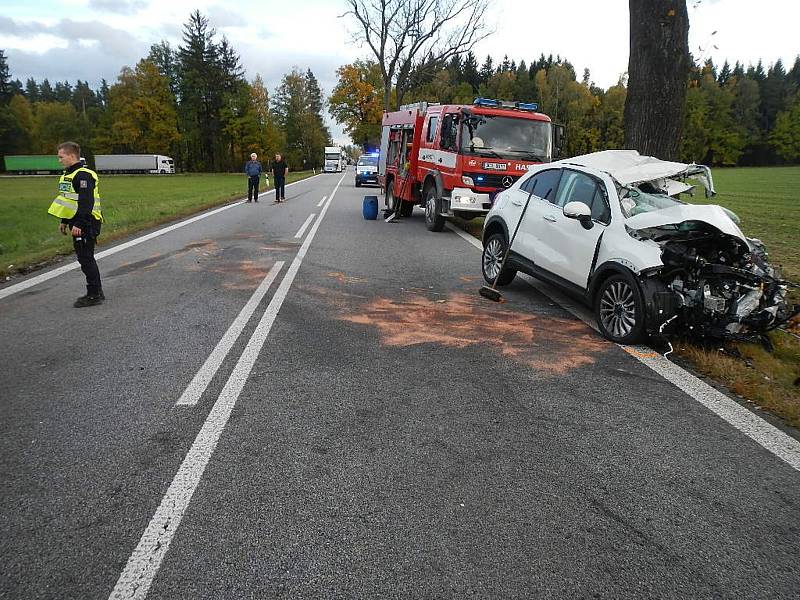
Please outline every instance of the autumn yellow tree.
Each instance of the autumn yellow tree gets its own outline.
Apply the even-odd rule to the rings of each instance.
[[[134,152],[169,154],[173,144],[180,139],[177,123],[177,116],[167,78],[162,75],[155,64],[149,60],[141,60],[133,71],[128,67],[123,68],[115,85],[110,88],[109,93],[110,108],[113,116],[112,138],[115,149]]]
[[[330,113],[337,122],[343,125],[345,131],[357,145],[377,145],[380,137],[380,126],[383,110],[383,87],[380,68],[374,61],[360,61],[350,64],[344,65],[337,70],[338,82],[328,100]]]

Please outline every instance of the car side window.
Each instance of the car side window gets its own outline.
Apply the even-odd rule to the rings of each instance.
[[[553,203],[562,208],[568,203],[575,201],[584,203],[591,209],[592,219],[606,224],[610,223],[610,208],[606,200],[606,196],[603,192],[603,184],[590,175],[580,172],[569,170],[565,170],[560,183],[559,188]]]
[[[434,140],[438,121],[438,117],[430,117],[428,122],[428,126],[426,140],[428,143],[432,143]]]
[[[521,189],[538,197],[551,202],[556,193],[561,175],[561,169],[550,169],[540,172],[534,176],[529,178],[521,185]]]

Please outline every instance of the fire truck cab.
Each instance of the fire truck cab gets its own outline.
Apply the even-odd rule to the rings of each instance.
[[[419,103],[402,106],[399,111],[387,112],[383,114],[379,167],[379,182],[384,191],[386,208],[402,216],[410,216],[416,204],[425,208],[426,227],[432,231],[441,231],[448,216],[469,219],[488,213],[497,193],[511,186],[531,165],[551,161],[560,150],[564,127],[552,124],[548,116],[538,112],[536,104],[477,98],[472,105],[446,105]]]

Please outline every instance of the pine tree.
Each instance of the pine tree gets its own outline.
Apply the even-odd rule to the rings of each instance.
[[[489,55],[487,55],[486,59],[481,68],[479,72],[480,81],[480,85],[485,85],[494,73],[493,58]]]
[[[109,88],[107,80],[104,77],[101,81],[101,85],[98,93],[99,101],[103,107],[108,107],[108,100]]]
[[[5,54],[4,50],[0,49],[0,105],[7,105],[14,93],[10,77],[10,71]]]
[[[67,81],[62,82],[56,82],[54,89],[55,101],[62,103],[68,103],[71,101],[73,92],[72,85]]]
[[[26,82],[24,94],[30,102],[36,102],[40,100],[40,96],[39,87],[37,83],[34,78],[28,78]]]
[[[717,80],[720,86],[726,86],[730,80],[732,76],[732,72],[728,61],[726,59],[719,73]]]
[[[474,54],[471,50],[467,54],[463,63],[463,80],[471,86],[474,93],[477,93],[480,85],[480,76],[478,72],[478,65]]]
[[[40,89],[39,100],[43,102],[51,102],[56,100],[55,95],[49,80],[46,77],[41,84]]]
[[[217,152],[220,129],[219,124],[219,114],[222,90],[220,85],[217,50],[213,40],[215,31],[209,27],[208,19],[195,9],[184,26],[183,45],[178,49],[179,65],[179,78],[178,83],[180,103],[180,115],[186,154],[185,161],[189,169],[202,171],[217,170],[219,162]]]

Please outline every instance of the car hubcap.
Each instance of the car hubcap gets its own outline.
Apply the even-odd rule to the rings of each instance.
[[[497,238],[489,241],[484,250],[483,257],[484,274],[491,280],[495,280],[498,274],[503,254],[503,246]]]
[[[604,290],[600,302],[600,319],[605,329],[614,337],[621,338],[629,334],[636,325],[636,311],[634,293],[629,284],[623,281],[615,281]]]
[[[432,194],[427,200],[425,209],[426,219],[431,222],[434,220],[435,212],[435,203]]]

